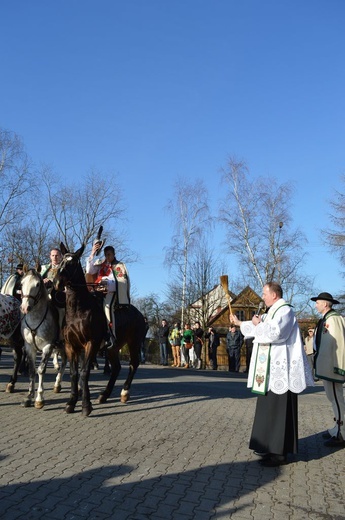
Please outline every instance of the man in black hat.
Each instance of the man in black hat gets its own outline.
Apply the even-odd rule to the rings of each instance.
[[[1,294],[6,294],[14,297],[19,300],[21,300],[21,280],[23,276],[23,264],[21,263],[16,266],[16,270],[14,274],[10,275],[8,279],[5,282],[1,290]]]
[[[345,381],[345,322],[343,317],[333,309],[333,304],[339,304],[339,301],[335,300],[330,293],[322,292],[317,296],[310,299],[315,302],[316,309],[322,316],[317,325],[315,336],[316,353],[315,356],[315,377],[322,379],[327,398],[331,403],[335,422],[335,426],[327,431],[323,436],[327,439],[324,446],[333,447],[345,447],[345,427],[344,423],[345,415],[345,403],[343,389],[343,384]]]

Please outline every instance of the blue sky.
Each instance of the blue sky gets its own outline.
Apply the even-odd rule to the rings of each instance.
[[[2,0],[0,9],[1,76],[0,87],[0,125],[21,135],[29,153],[36,163],[49,163],[63,180],[84,175],[93,167],[117,174],[127,202],[128,236],[131,248],[139,253],[142,261],[129,267],[137,295],[143,296],[153,292],[162,296],[169,274],[163,267],[164,248],[169,245],[172,232],[169,217],[164,210],[177,178],[202,179],[209,190],[211,207],[216,211],[222,194],[219,171],[231,155],[245,160],[253,174],[274,176],[281,182],[291,181],[297,187],[292,210],[295,225],[300,226],[308,238],[310,256],[305,266],[306,273],[315,276],[316,288],[338,294],[344,287],[340,264],[321,242],[320,229],[328,226],[329,201],[334,190],[342,188],[340,177],[345,173],[345,73],[344,62],[345,40],[345,3],[341,0],[125,0],[58,0]],[[219,230],[212,239],[217,250],[222,251],[224,230]],[[233,258],[227,258],[230,281],[239,270]]]

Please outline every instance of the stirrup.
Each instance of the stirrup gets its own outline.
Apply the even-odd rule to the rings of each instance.
[[[105,342],[105,348],[108,350],[112,350],[116,348],[117,344],[116,338],[115,337],[110,339]]]

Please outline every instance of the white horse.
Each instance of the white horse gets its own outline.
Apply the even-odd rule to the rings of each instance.
[[[46,371],[48,361],[53,352],[57,347],[57,342],[59,339],[59,330],[58,313],[51,301],[42,279],[36,270],[31,269],[22,277],[22,298],[21,311],[23,315],[21,326],[21,330],[28,359],[29,367],[29,377],[30,379],[28,395],[22,404],[26,407],[31,406],[35,395],[36,361],[37,352],[41,353],[41,362],[38,367],[37,371],[38,375],[38,382],[37,395],[35,401],[35,408],[42,408],[44,405],[44,398],[43,377]],[[57,393],[61,391],[61,381],[66,367],[67,359],[64,349],[59,346],[59,351],[62,361],[58,371],[54,387],[54,392]]]

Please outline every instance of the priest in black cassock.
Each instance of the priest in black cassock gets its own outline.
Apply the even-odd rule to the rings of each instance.
[[[260,463],[264,466],[278,466],[286,463],[288,453],[298,453],[298,419],[297,396],[308,386],[314,386],[312,374],[305,353],[302,339],[297,321],[291,305],[284,300],[281,286],[273,281],[264,286],[262,298],[266,306],[266,313],[261,316],[254,315],[251,321],[240,322],[235,315],[231,315],[231,322],[241,326],[241,332],[246,337],[253,337],[253,349],[248,376],[248,385],[258,396],[255,415],[249,447],[261,458]]]

